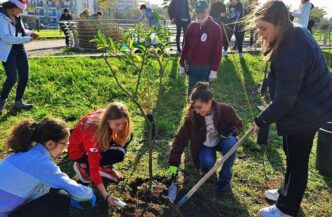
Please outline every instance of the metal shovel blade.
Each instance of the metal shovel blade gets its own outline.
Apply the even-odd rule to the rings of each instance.
[[[168,188],[168,197],[171,202],[174,202],[176,198],[177,192],[177,188],[173,180],[171,184]]]

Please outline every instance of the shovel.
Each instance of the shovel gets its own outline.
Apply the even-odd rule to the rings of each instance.
[[[176,206],[179,207],[180,207],[185,204],[194,193],[203,185],[206,181],[230,156],[231,155],[236,151],[238,147],[244,143],[251,134],[253,130],[253,128],[251,128],[233,147],[227,152],[219,162],[215,164],[212,168],[188,193],[184,196],[181,199]]]
[[[170,184],[168,188],[168,196],[169,200],[173,203],[175,201],[177,193],[177,188],[175,182],[175,177],[176,179],[175,175],[172,175],[170,179]]]

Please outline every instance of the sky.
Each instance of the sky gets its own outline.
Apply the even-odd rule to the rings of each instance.
[[[315,7],[316,6],[320,8],[324,8],[327,13],[327,17],[332,17],[332,0],[311,0],[311,3],[313,3]],[[299,5],[301,1],[302,0],[283,0],[287,6],[290,5],[291,9],[291,11],[297,10]],[[150,0],[150,3],[153,4],[157,4],[159,5],[163,3],[163,0]],[[268,1],[266,0],[259,0],[261,3]],[[228,0],[224,1],[227,2],[227,1]]]

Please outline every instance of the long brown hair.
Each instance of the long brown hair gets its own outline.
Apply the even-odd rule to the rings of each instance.
[[[44,145],[48,140],[59,141],[69,135],[69,130],[64,121],[56,119],[49,118],[45,118],[39,122],[32,120],[24,120],[15,126],[6,142],[9,151],[17,153],[18,152],[25,152],[34,146],[35,143],[39,143]]]
[[[278,0],[270,0],[257,8],[253,13],[246,17],[245,21],[252,29],[256,24],[261,21],[265,21],[269,23],[273,24],[273,26],[279,28],[279,34],[275,42],[271,43],[263,43],[263,52],[267,61],[271,61],[276,54],[280,46],[283,42],[287,34],[289,34],[294,28],[292,23],[289,17],[289,12],[287,7],[282,1]]]
[[[209,88],[209,83],[207,82],[197,82],[192,91],[190,97],[191,102],[190,103],[186,109],[187,111],[187,118],[188,118],[192,121],[195,126],[197,121],[197,116],[194,110],[193,106],[196,101],[199,100],[202,102],[207,103],[211,100],[212,100],[212,93]]]
[[[111,140],[118,144],[122,146],[126,145],[125,144],[129,139],[131,131],[131,120],[127,107],[123,104],[118,102],[114,102],[107,106],[107,107],[104,111],[104,113],[98,125],[95,135],[95,142],[100,145],[101,150],[106,150],[109,146],[109,144]],[[127,122],[125,126],[121,132],[117,133],[112,132],[108,122],[110,120],[117,120],[122,118],[126,118]],[[111,139],[110,137],[111,134]]]

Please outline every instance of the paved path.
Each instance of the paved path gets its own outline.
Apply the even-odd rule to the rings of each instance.
[[[29,58],[30,57],[41,56],[47,56],[62,55],[63,53],[63,49],[65,46],[65,40],[63,39],[59,39],[55,40],[47,40],[33,41],[24,45],[28,53]]]

